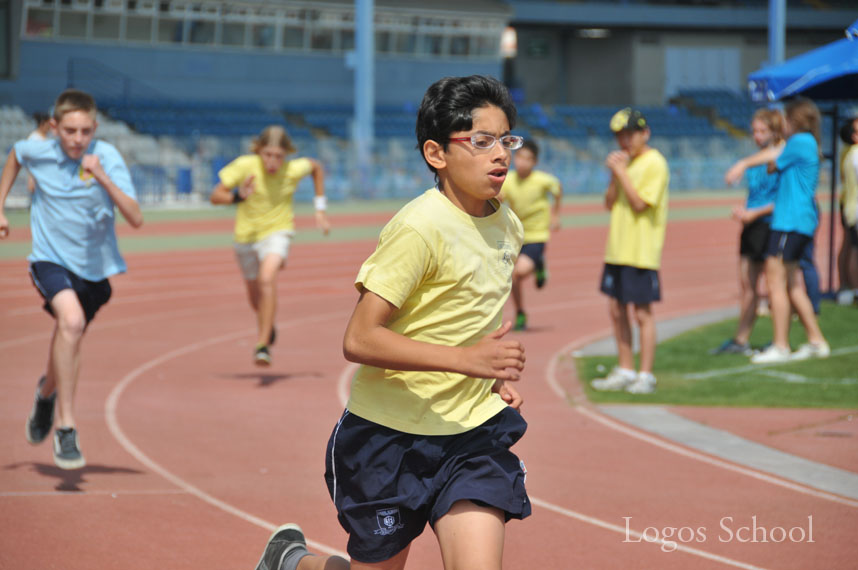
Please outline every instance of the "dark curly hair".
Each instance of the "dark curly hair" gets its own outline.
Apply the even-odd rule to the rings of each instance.
[[[417,147],[423,156],[423,145],[428,139],[440,143],[446,151],[450,136],[453,132],[471,130],[473,122],[472,113],[474,109],[492,105],[499,107],[505,113],[511,130],[514,126],[517,114],[514,104],[506,87],[495,78],[477,75],[463,77],[446,77],[429,86],[418,111],[416,127]],[[437,170],[427,162],[429,169],[437,175]]]

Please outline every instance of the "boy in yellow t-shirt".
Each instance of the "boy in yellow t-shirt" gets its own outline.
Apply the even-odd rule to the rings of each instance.
[[[838,267],[840,278],[840,289],[837,295],[837,303],[846,305],[852,304],[858,294],[858,118],[854,118],[843,124],[840,133],[841,139],[844,143],[844,151],[842,155],[840,166],[842,185],[842,191],[840,195],[841,222],[843,227],[843,237],[838,255]]]
[[[508,171],[512,150],[521,147],[522,138],[510,134],[517,113],[505,87],[494,78],[448,76],[429,87],[417,116],[418,147],[438,183],[401,209],[382,231],[376,251],[363,263],[356,281],[360,296],[344,336],[344,353],[349,360],[362,364],[353,380],[347,408],[331,434],[326,455],[326,480],[341,523],[348,533],[351,568],[404,568],[411,541],[421,534],[428,521],[437,536],[445,568],[501,569],[505,521],[530,515],[523,464],[509,449],[523,434],[527,425],[517,410],[522,399],[508,382],[518,380],[525,363],[521,343],[503,338],[513,323],[501,324],[503,307],[510,291],[512,270],[524,236],[521,222],[497,197]],[[256,569],[296,570],[348,568],[346,560],[308,555],[302,531],[295,525],[283,525],[272,536]]]
[[[324,191],[324,170],[320,163],[308,158],[286,159],[295,149],[285,129],[276,124],[264,129],[252,146],[252,154],[239,156],[218,172],[220,181],[213,190],[210,199],[213,204],[238,204],[236,218],[234,240],[235,253],[246,283],[249,302],[256,315],[258,332],[257,344],[254,350],[254,360],[257,365],[268,366],[271,361],[269,346],[274,343],[276,336],[274,325],[277,304],[276,293],[276,275],[285,265],[294,228],[293,197],[298,182],[305,176],[312,176],[315,189],[316,222],[327,236],[330,227],[326,214],[326,199]]]
[[[609,309],[618,351],[618,365],[606,378],[595,380],[590,384],[597,390],[625,390],[632,393],[652,393],[657,381],[652,373],[656,342],[655,324],[651,303],[660,300],[659,270],[667,220],[669,171],[666,160],[657,150],[649,146],[650,130],[646,120],[640,111],[627,108],[616,113],[609,123],[621,150],[611,152],[605,163],[612,175],[605,196],[605,203],[611,214],[604,269],[600,290],[610,297]],[[640,371],[635,373],[629,305],[633,305],[635,318],[640,330]]]
[[[515,170],[509,173],[502,189],[502,197],[522,222],[524,229],[524,244],[516,262],[512,279],[512,296],[516,311],[515,330],[526,330],[527,322],[523,301],[522,282],[531,275],[535,275],[537,289],[545,285],[547,278],[544,256],[547,243],[551,232],[560,229],[559,212],[562,199],[562,186],[557,178],[545,172],[534,169],[538,161],[539,151],[538,145],[532,140],[525,140],[520,150],[516,152],[513,158]],[[553,201],[553,207],[549,199],[549,195]]]

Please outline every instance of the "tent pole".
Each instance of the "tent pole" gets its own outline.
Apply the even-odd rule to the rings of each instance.
[[[830,173],[831,180],[829,232],[829,260],[828,283],[828,293],[833,296],[837,293],[834,283],[835,251],[835,224],[839,222],[836,212],[838,149],[838,132],[839,106],[836,100],[833,107],[832,142],[832,151]]]

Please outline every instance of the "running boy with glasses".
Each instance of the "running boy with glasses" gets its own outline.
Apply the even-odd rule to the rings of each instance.
[[[510,292],[512,271],[524,234],[519,219],[496,198],[507,174],[512,150],[521,147],[521,138],[509,134],[517,114],[506,88],[495,79],[473,76],[445,78],[430,86],[416,118],[418,147],[439,184],[403,207],[383,229],[376,250],[361,267],[356,282],[360,296],[344,335],[344,353],[349,360],[363,364],[353,379],[348,407],[332,432],[326,455],[326,480],[342,526],[349,532],[348,551],[353,569],[402,569],[412,543],[428,522],[437,536],[445,568],[501,569],[506,520],[528,517],[531,509],[525,489],[525,466],[509,449],[525,432],[526,424],[517,410],[523,401],[509,382],[519,380],[525,353],[519,341],[503,339],[513,323],[501,324],[503,306]],[[299,570],[350,568],[344,559],[308,555],[303,535],[297,525],[284,525],[270,537],[257,570]]]
[[[26,435],[30,444],[38,444],[46,438],[54,423],[54,406],[58,404],[53,453],[56,465],[65,470],[85,467],[85,460],[80,450],[73,410],[75,388],[78,382],[82,337],[96,313],[111,297],[109,276],[126,271],[126,265],[119,252],[114,227],[116,207],[132,227],[141,227],[143,218],[129,172],[116,147],[94,138],[97,125],[95,101],[89,94],[69,88],[55,102],[51,124],[58,134],[56,139],[19,141],[13,146],[0,177],[0,239],[8,237],[9,225],[2,208],[10,189],[22,167],[27,168],[36,182],[30,213],[33,248],[29,258],[31,279],[45,301],[44,308],[56,321],[44,374],[39,381],[32,410],[27,422]]]

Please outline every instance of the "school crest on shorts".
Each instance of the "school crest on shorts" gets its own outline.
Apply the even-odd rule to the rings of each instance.
[[[404,528],[404,524],[401,522],[399,508],[392,508],[380,509],[376,511],[376,515],[378,526],[378,528],[372,532],[377,535],[387,536],[391,535],[399,529]]]

